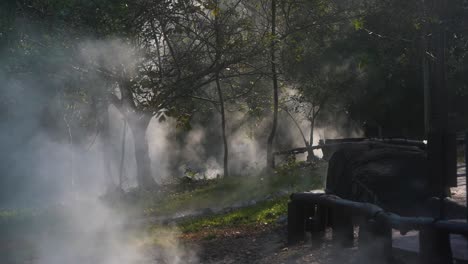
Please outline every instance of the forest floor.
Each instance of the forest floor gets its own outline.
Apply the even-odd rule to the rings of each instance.
[[[205,263],[209,264],[232,263],[286,264],[291,263],[336,264],[378,263],[368,259],[368,256],[359,254],[356,245],[350,248],[343,248],[332,244],[330,230],[320,236],[292,246],[287,244],[287,205],[290,193],[296,191],[306,191],[323,187],[323,181],[327,167],[315,169],[306,176],[300,174],[291,176],[273,184],[267,189],[258,185],[247,192],[243,192],[241,198],[248,203],[238,201],[223,210],[200,208],[195,211],[195,217],[174,217],[172,223],[176,226],[178,243],[182,245],[182,248],[194,250],[197,258],[185,258],[182,263]],[[164,230],[172,222],[168,219],[149,218],[154,228],[149,232],[157,240],[153,252],[160,252],[160,247],[165,243]],[[199,189],[188,192],[195,195],[189,196],[196,201],[199,197],[210,196],[205,192],[202,196]],[[158,254],[155,258],[157,263],[171,263],[171,261]],[[251,198],[256,195],[259,199]],[[310,182],[310,178],[316,179]]]
[[[181,242],[192,248],[197,248],[198,263],[269,263],[273,264],[288,263],[313,263],[317,264],[356,263],[376,263],[375,259],[370,261],[369,256],[358,252],[356,245],[350,248],[344,248],[338,247],[332,243],[330,230],[320,237],[310,238],[305,242],[292,246],[288,246],[287,241],[286,221],[285,217],[287,198],[279,198],[261,208],[257,205],[242,210],[250,210],[249,215],[255,214],[255,208],[262,210],[270,207],[272,220],[263,218],[259,221],[252,220],[234,222],[230,221],[224,222],[220,219],[232,217],[232,213],[210,218],[203,218],[190,222],[190,225],[180,224],[182,234],[179,238]],[[453,199],[459,203],[464,205],[466,201],[466,184],[464,174],[464,168],[459,168],[458,187],[451,189]],[[406,257],[404,262],[395,258],[394,263],[410,263]],[[239,219],[243,219],[240,213]],[[222,224],[215,224],[222,221]],[[275,211],[271,209],[277,207]]]
[[[214,180],[181,182],[170,185],[166,185],[155,191],[132,191],[125,194],[114,193],[107,197],[102,197],[101,202],[93,200],[79,200],[69,204],[61,204],[42,209],[0,210],[0,264],[40,264],[79,263],[108,264],[120,263],[125,264],[143,263],[148,264],[215,263],[256,263],[267,256],[284,251],[284,246],[287,204],[289,193],[297,191],[305,191],[322,187],[327,164],[323,163],[309,167],[296,166],[291,164],[279,169],[275,176],[241,177]],[[144,261],[113,260],[120,254],[130,258],[132,249],[144,251]]]
[[[287,205],[290,193],[296,191],[306,191],[323,187],[323,182],[327,167],[320,166],[307,169],[308,173],[300,173],[287,175],[276,175],[280,178],[260,179],[262,182],[243,184],[242,192],[236,192],[237,188],[232,188],[235,198],[226,193],[218,199],[205,199],[213,193],[219,196],[216,187],[202,187],[172,198],[179,202],[185,196],[190,197],[190,206],[185,203],[167,201],[171,206],[177,206],[179,212],[191,207],[192,211],[185,216],[176,213],[172,219],[161,217],[150,217],[155,214],[153,210],[146,210],[148,214],[147,219],[152,227],[149,233],[156,239],[154,252],[159,252],[166,239],[163,231],[172,224],[177,230],[177,241],[186,249],[195,250],[196,259],[185,259],[184,263],[325,263],[347,263],[342,261],[338,262],[327,261],[332,255],[336,258],[338,254],[331,254],[331,250],[323,250],[328,243],[320,243],[322,250],[316,248],[309,250],[310,244],[303,244],[288,248],[286,243],[287,235],[286,229],[287,219]],[[164,259],[164,256],[159,255],[155,257],[157,263],[171,263],[169,259]],[[174,210],[164,206],[166,213]],[[198,208],[193,208],[194,204],[198,204]],[[327,251],[331,256],[325,256]],[[214,204],[206,203],[211,200]],[[161,212],[160,206],[157,211]],[[225,201],[230,199],[230,203]]]
[[[274,178],[254,178],[218,180],[205,182],[192,182],[174,185],[156,193],[128,193],[122,201],[112,205],[114,209],[131,217],[128,222],[130,226],[125,229],[132,230],[135,225],[139,231],[132,234],[132,240],[143,247],[148,257],[144,264],[221,263],[256,263],[263,264],[298,263],[331,264],[377,263],[358,253],[357,246],[345,249],[332,244],[330,231],[319,237],[309,238],[305,242],[292,246],[287,245],[287,203],[291,192],[322,188],[327,166],[318,166],[286,175],[279,174]],[[40,233],[48,242],[59,225],[55,224],[56,212],[51,210],[43,212],[0,212],[0,264],[56,264],[61,262],[46,262],[38,260],[35,243]],[[61,248],[72,248],[75,235],[87,241],[81,234],[83,226],[79,223],[70,239],[60,236],[58,241],[59,249],[53,248],[53,254]],[[463,177],[459,177],[459,187],[452,189],[453,199],[460,203],[465,203],[466,195],[466,185]],[[88,215],[77,215],[78,220],[93,221],[93,212],[88,210]],[[98,227],[104,235],[108,223],[104,222]],[[72,262],[67,263],[85,263],[110,264],[115,262]],[[287,172],[296,171],[287,166]],[[465,173],[462,168],[458,174]],[[83,256],[80,251],[77,255]]]
[[[248,263],[271,264],[302,263],[322,264],[353,263],[364,263],[357,260],[357,247],[343,249],[334,247],[328,233],[324,237],[314,241],[310,241],[292,246],[288,246],[286,240],[287,236],[286,225],[279,225],[281,226],[246,228],[241,227],[215,230],[216,236],[208,240],[204,234],[192,234],[188,236],[181,236],[182,240],[189,245],[196,245],[199,249],[198,253],[199,263]]]

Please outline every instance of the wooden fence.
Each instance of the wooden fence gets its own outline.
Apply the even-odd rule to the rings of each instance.
[[[288,243],[293,244],[304,239],[306,232],[317,233],[331,226],[333,235],[332,240],[344,246],[348,246],[352,244],[354,237],[354,224],[352,220],[358,219],[357,223],[360,229],[359,241],[370,240],[373,244],[373,254],[379,255],[385,261],[390,263],[392,256],[392,229],[398,230],[403,234],[413,230],[419,231],[419,255],[420,263],[431,264],[444,264],[453,263],[452,253],[450,241],[450,234],[457,234],[468,236],[468,223],[440,220],[428,217],[404,217],[388,212],[373,204],[350,201],[339,197],[321,192],[292,193],[288,208]]]

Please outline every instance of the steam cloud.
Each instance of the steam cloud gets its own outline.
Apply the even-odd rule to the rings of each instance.
[[[99,199],[108,188],[106,175],[110,175],[115,185],[119,172],[118,159],[122,154],[121,144],[124,126],[122,116],[115,107],[109,107],[110,134],[111,148],[107,153],[100,138],[91,132],[97,129],[81,129],[78,120],[60,116],[69,107],[62,97],[53,95],[65,88],[78,89],[81,84],[97,91],[107,92],[106,80],[91,72],[75,74],[87,78],[81,82],[63,71],[71,71],[69,63],[44,70],[40,68],[26,76],[10,76],[6,71],[0,71],[0,78],[2,97],[2,118],[7,121],[0,124],[0,140],[4,148],[0,157],[3,162],[1,169],[7,175],[1,183],[12,187],[2,198],[2,207],[31,207],[54,208],[52,218],[35,244],[37,264],[82,263],[121,264],[152,263],[157,259],[162,263],[185,263],[197,261],[196,253],[181,246],[177,240],[177,232],[160,235],[170,244],[160,250],[153,250],[150,254],[132,235],[139,230],[127,228],[135,219],[130,215],[115,211]],[[182,140],[173,138],[178,133],[174,120],[170,118],[162,123],[153,118],[147,132],[154,177],[159,182],[183,175],[188,168],[199,173],[200,177],[213,178],[222,174],[221,159],[222,142],[219,133],[219,118],[215,115],[208,126],[193,124],[192,130],[184,133]],[[254,125],[246,121],[243,113],[235,112],[227,115],[230,126],[229,142],[231,159],[230,172],[235,175],[253,175],[265,166],[265,133],[269,128],[269,117],[254,126],[261,134],[251,135],[249,127]],[[98,65],[106,69],[124,68],[131,74],[139,55],[120,40],[98,41],[88,40],[79,45],[78,54],[68,54],[90,68]],[[133,142],[130,129],[126,128],[124,163],[125,189],[134,186],[136,175]],[[288,118],[283,116],[277,141],[282,146],[303,146],[302,139]],[[328,135],[340,133],[326,127],[316,130],[316,142],[324,132]],[[76,106],[82,115],[92,111],[88,103],[84,102]],[[105,159],[106,155],[113,161],[108,172]],[[308,133],[307,123],[301,123],[303,130]],[[213,133],[218,133],[218,137],[212,137]],[[44,121],[44,116],[50,119]]]

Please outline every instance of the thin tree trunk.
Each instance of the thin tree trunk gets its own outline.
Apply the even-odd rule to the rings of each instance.
[[[99,126],[98,124],[100,136],[103,147],[103,152],[102,150],[103,155],[105,170],[105,175],[104,175],[106,182],[108,192],[109,191],[114,190],[116,186],[115,185],[112,177],[111,166],[112,162],[111,157],[111,152],[110,148],[111,144],[110,139],[109,116],[109,106],[107,106],[101,111],[103,114],[99,119]]]
[[[77,198],[76,197],[75,182],[74,170],[75,170],[74,158],[74,154],[72,150],[70,153],[70,167],[69,171],[70,179],[70,185],[73,199]],[[69,141],[70,149],[74,148],[73,147],[74,142],[73,141],[73,136],[70,124],[68,120],[67,121],[66,113],[63,117],[65,123],[68,131]]]
[[[297,128],[300,133],[305,145],[306,148],[307,146],[308,148],[309,144],[302,130],[302,129],[296,120],[292,115],[286,108],[282,108],[282,110],[286,112],[287,114],[291,119]]]
[[[146,134],[147,129],[152,118],[152,116],[138,111],[135,107],[133,96],[131,90],[131,81],[123,79],[119,84],[122,97],[122,103],[119,109],[126,119],[129,126],[132,132],[134,140],[135,156],[137,168],[137,179],[138,187],[144,189],[153,188],[157,185],[152,175],[151,168],[151,162],[149,154],[148,144]]]
[[[271,66],[273,86],[273,97],[274,103],[273,116],[273,120],[272,129],[269,135],[267,143],[267,167],[273,168],[274,166],[273,147],[273,143],[275,138],[278,120],[278,85],[277,80],[276,61],[276,49],[275,45],[276,39],[276,1],[272,0],[272,22],[271,29],[272,35],[271,48],[270,53],[271,51]]]
[[[309,120],[310,122],[310,128],[309,143],[309,147],[313,147],[314,135],[315,117],[314,117]],[[312,149],[310,149],[309,151],[308,149],[308,154],[307,161],[313,161],[315,157],[315,155]]]
[[[224,151],[223,160],[224,178],[229,176],[228,155],[228,143],[226,133],[226,121],[225,114],[224,99],[220,83],[219,76],[220,71],[218,66],[215,77],[216,79],[216,86],[219,99],[220,106],[221,122],[222,129],[223,147]],[[219,61],[221,58],[222,38],[221,40],[220,32],[219,17],[221,13],[219,9],[219,3],[220,2],[216,1],[216,7],[215,18],[216,47],[216,57],[215,55],[216,64],[219,65]]]
[[[222,134],[224,150],[223,164],[224,172],[224,177],[228,177],[229,176],[228,163],[228,143],[226,133],[226,124],[225,115],[224,100],[219,79],[219,75],[217,72],[216,77],[216,83],[220,104],[221,121],[222,129]]]
[[[152,175],[151,168],[151,162],[149,154],[148,144],[146,134],[147,129],[151,120],[151,116],[146,116],[146,115],[136,120],[131,119],[127,121],[132,131],[134,140],[135,150],[135,156],[137,168],[137,177],[138,187],[144,189],[151,188],[157,185]]]
[[[124,121],[124,122],[122,134],[121,155],[119,170],[119,189],[122,190],[123,190],[123,180],[124,172],[125,152],[126,138],[127,122],[125,118]]]
[[[273,145],[276,133],[278,120],[278,82],[276,66],[276,44],[275,46],[276,40],[276,0],[271,1],[272,8],[272,12],[271,16],[272,20],[271,29],[272,36],[271,47],[270,54],[271,52],[271,66],[273,86],[273,97],[274,101],[273,118],[273,122],[272,129],[269,135],[267,143],[267,168],[274,168]]]

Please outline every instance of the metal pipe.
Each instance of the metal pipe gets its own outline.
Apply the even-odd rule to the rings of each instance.
[[[290,196],[291,200],[306,203],[313,203],[339,209],[351,214],[365,217],[369,219],[374,219],[378,222],[384,223],[397,230],[403,233],[413,230],[420,230],[424,228],[432,227],[445,232],[456,234],[468,235],[468,224],[444,220],[440,220],[430,217],[404,217],[390,212],[386,212],[380,207],[370,203],[364,203],[347,200],[334,195],[319,193],[295,193]]]
[[[426,149],[426,143],[423,141],[414,140],[398,139],[381,139],[373,138],[363,139],[359,138],[358,140],[354,141],[348,141],[350,142],[345,141],[336,143],[327,143],[308,147],[304,147],[296,148],[284,151],[278,151],[273,153],[273,155],[290,155],[304,153],[310,150],[320,149],[330,147],[339,147],[354,144],[358,144],[364,142],[378,143],[382,146],[392,147],[397,148],[408,149],[412,147],[417,147],[422,149]]]

